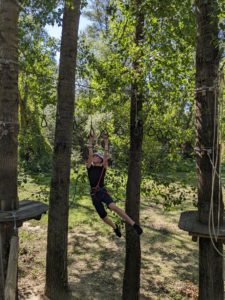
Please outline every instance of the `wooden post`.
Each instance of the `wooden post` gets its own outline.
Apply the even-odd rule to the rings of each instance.
[[[18,1],[12,0],[1,0],[0,3],[0,210],[13,210],[18,208],[17,178],[18,134],[18,53],[18,24],[19,8]],[[9,244],[12,236],[13,230],[11,225],[7,226],[0,224],[1,246],[1,250],[4,273],[4,278],[6,275],[7,266],[9,251]]]
[[[198,197],[198,209],[199,221],[208,225],[212,190],[213,187],[213,212],[215,224],[223,222],[223,212],[224,208],[222,198],[221,189],[218,176],[215,176],[213,183],[212,168],[212,163],[216,164],[216,170],[219,171],[220,158],[219,160],[220,152],[218,142],[218,96],[219,74],[219,64],[220,58],[218,40],[218,5],[216,0],[196,0],[197,39],[196,62],[196,118],[197,140],[196,146],[197,152]],[[224,300],[223,268],[223,258],[214,248],[210,239],[199,237],[199,300]],[[223,245],[220,239],[215,245],[219,252],[223,253]]]
[[[8,264],[7,274],[5,286],[5,300],[14,300],[16,299],[17,285],[17,276],[18,260],[19,240],[20,239],[16,236],[13,236],[11,240],[10,247],[9,259]]]
[[[2,246],[1,233],[0,235],[0,298],[1,300],[4,299],[4,291],[5,279],[4,272],[3,259]]]

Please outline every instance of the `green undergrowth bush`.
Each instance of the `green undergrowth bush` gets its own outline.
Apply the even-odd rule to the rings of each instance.
[[[181,209],[191,202],[195,205],[196,194],[196,190],[195,186],[191,186],[185,183],[174,181],[170,178],[157,178],[155,174],[154,177],[147,177],[143,178],[141,188],[141,194],[142,198],[150,198],[154,204],[161,204],[165,210],[173,210],[178,208]]]
[[[196,193],[195,181],[194,179],[195,173],[189,169],[189,172],[184,172],[182,168],[182,172],[174,172],[170,173],[169,171],[159,174],[143,175],[141,186],[141,198],[149,198],[156,204],[161,204],[165,210],[175,209],[179,206],[183,206],[188,202],[192,201],[195,205]],[[126,195],[127,174],[125,171],[113,168],[109,168],[106,175],[105,182],[108,191],[115,201],[120,205],[124,206]],[[71,177],[70,202],[70,207],[76,207],[77,200],[84,195],[89,196],[89,187],[86,168],[84,165],[77,165],[74,169]]]
[[[158,174],[143,175],[141,186],[141,205],[143,205],[145,198],[149,200],[148,202],[161,206],[166,210],[182,209],[192,202],[196,204],[196,189],[194,184],[193,174],[190,172],[171,173],[166,172]],[[76,164],[71,171],[71,179],[69,199],[70,215],[70,227],[80,224],[88,224],[92,226],[99,226],[98,217],[92,204],[86,168],[84,164]],[[45,173],[40,173],[28,174],[24,169],[20,169],[18,178],[19,192],[19,196],[20,200],[27,199],[37,200],[46,203],[49,201],[50,179],[51,181],[50,175]],[[107,171],[105,182],[107,188],[110,194],[118,205],[123,209],[125,205],[126,193],[127,173],[123,170],[121,170],[110,167]],[[110,215],[117,223],[121,221],[116,215],[110,212]],[[45,217],[43,222],[48,222],[46,221]]]

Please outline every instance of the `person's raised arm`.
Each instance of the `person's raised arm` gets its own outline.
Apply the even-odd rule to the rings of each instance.
[[[108,135],[106,134],[103,135],[104,145],[104,152],[103,161],[103,165],[106,169],[108,167],[109,151],[109,142]]]
[[[91,165],[93,160],[93,148],[94,136],[91,134],[90,133],[88,140],[88,159],[86,163],[87,168],[90,168]]]

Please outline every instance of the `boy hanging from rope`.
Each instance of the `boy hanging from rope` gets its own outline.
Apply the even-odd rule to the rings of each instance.
[[[93,134],[90,133],[88,142],[89,154],[88,159],[86,164],[88,173],[88,176],[91,188],[91,196],[93,204],[97,212],[102,220],[107,224],[112,227],[115,233],[119,237],[121,237],[121,232],[119,226],[112,221],[108,216],[103,204],[104,203],[113,211],[119,215],[122,219],[132,226],[138,235],[142,235],[142,228],[137,224],[120,208],[116,205],[111,197],[108,193],[104,185],[104,180],[106,172],[107,166],[108,168],[109,148],[108,135],[104,134],[103,136],[104,144],[104,153],[103,157],[100,153],[93,153],[93,143],[95,138]]]

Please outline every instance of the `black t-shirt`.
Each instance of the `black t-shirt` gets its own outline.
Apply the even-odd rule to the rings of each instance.
[[[96,187],[99,181],[100,177],[101,177],[100,184],[99,182],[99,187],[103,187],[104,185],[104,179],[106,171],[106,169],[102,166],[97,166],[91,165],[88,169],[87,167],[89,182],[91,187]],[[101,173],[102,174],[102,178],[101,175]]]

